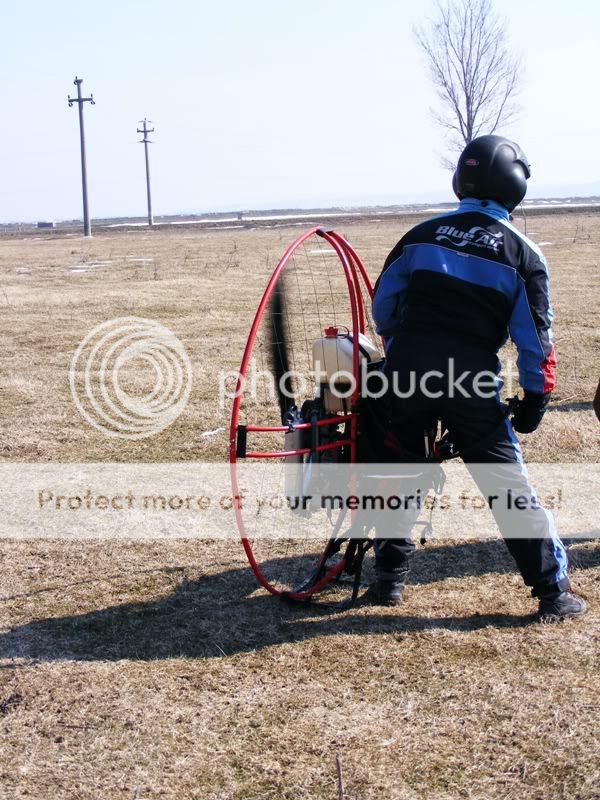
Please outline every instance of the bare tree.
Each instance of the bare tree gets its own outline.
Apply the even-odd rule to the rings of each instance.
[[[434,118],[447,132],[451,150],[458,153],[477,135],[493,133],[502,124],[506,124],[515,117],[519,110],[515,101],[521,73],[521,60],[509,50],[504,23],[494,12],[491,0],[438,0],[436,16],[424,27],[414,29],[415,36],[426,56],[431,78],[439,98],[439,108],[432,110]],[[444,165],[453,168],[453,163],[448,159],[443,159]]]

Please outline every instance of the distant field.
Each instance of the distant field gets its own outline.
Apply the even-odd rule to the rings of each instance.
[[[187,227],[191,229],[219,230],[252,229],[260,226],[275,227],[297,224],[312,224],[312,220],[326,224],[333,224],[341,221],[351,223],[362,220],[381,220],[392,219],[397,223],[414,220],[417,215],[430,214],[432,210],[440,210],[456,206],[451,202],[390,205],[380,205],[361,207],[350,206],[333,208],[258,210],[155,216],[154,223],[158,228]],[[585,197],[535,198],[524,200],[523,205],[529,215],[544,215],[550,213],[572,213],[579,214],[600,211],[600,197]],[[38,229],[36,223],[0,223],[0,235],[40,234],[75,235],[83,229],[81,221],[58,220],[60,221],[41,221],[42,228]],[[121,229],[135,230],[147,226],[147,217],[94,218],[92,225],[95,234]],[[520,208],[515,216],[522,214]]]
[[[587,799],[600,797],[597,672],[600,637],[600,545],[580,541],[571,550],[574,583],[592,606],[586,621],[554,627],[532,624],[534,606],[500,543],[434,543],[418,551],[408,603],[399,611],[359,607],[339,615],[285,608],[258,590],[237,543],[186,541],[141,543],[4,541],[0,549],[0,798],[171,800],[323,800],[336,797],[335,754],[341,755],[348,799]],[[302,226],[204,230],[195,227],[103,232],[88,240],[51,233],[0,237],[0,332],[4,354],[0,363],[0,458],[6,462],[151,461],[226,460],[227,435],[200,436],[229,423],[217,400],[218,371],[238,368],[251,317],[275,262]],[[528,234],[542,245],[551,266],[559,384],[541,430],[522,440],[529,460],[591,463],[600,460],[600,436],[590,405],[599,375],[600,213],[573,210],[528,218]],[[185,345],[193,364],[194,382],[188,408],[171,427],[151,439],[133,442],[107,438],[81,420],[69,394],[68,367],[75,348],[92,327],[110,318],[131,315],[151,318],[171,328]],[[334,226],[349,237],[375,278],[390,248],[415,219],[343,219]]]
[[[0,297],[5,356],[1,366],[2,457],[21,460],[136,460],[223,459],[224,440],[201,440],[200,433],[226,424],[229,413],[218,408],[218,370],[238,368],[250,323],[267,279],[282,252],[303,227],[232,231],[160,230],[99,234],[91,239],[54,237],[0,239]],[[169,326],[184,343],[194,366],[194,385],[188,409],[172,427],[159,436],[138,443],[110,440],[82,423],[71,400],[67,376],[72,353],[89,330],[106,319],[130,315],[148,317]],[[599,338],[596,310],[599,293],[598,252],[600,214],[541,217],[529,220],[529,233],[544,244],[552,275],[560,379],[552,409],[541,431],[525,439],[528,456],[540,460],[581,460],[599,454],[594,435],[585,435],[590,417],[590,403],[598,377],[597,350]],[[389,249],[412,222],[353,222],[337,228],[348,235],[375,277]]]

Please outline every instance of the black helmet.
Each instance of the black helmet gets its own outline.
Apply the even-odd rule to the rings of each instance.
[[[527,189],[526,182],[530,175],[530,166],[526,156],[517,144],[503,137],[495,135],[486,135],[473,139],[465,148],[461,154],[453,177],[452,188],[459,199],[466,197],[495,200],[511,211],[523,200]]]

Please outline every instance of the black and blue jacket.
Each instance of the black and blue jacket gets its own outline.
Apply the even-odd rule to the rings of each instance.
[[[552,314],[547,263],[540,249],[510,224],[508,211],[499,203],[468,198],[462,200],[457,210],[429,220],[411,229],[392,250],[376,283],[373,305],[373,314],[379,334],[388,339],[404,333],[438,333],[448,339],[462,339],[496,353],[510,335],[518,350],[519,379],[523,389],[538,393],[547,393],[555,388],[556,359],[552,337]]]

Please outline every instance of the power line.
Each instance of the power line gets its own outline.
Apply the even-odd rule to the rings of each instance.
[[[84,235],[87,237],[91,236],[91,228],[88,203],[85,140],[83,109],[83,103],[88,102],[95,104],[92,93],[89,97],[82,97],[81,85],[83,81],[76,76],[74,82],[77,88],[77,98],[72,98],[68,95],[68,104],[71,108],[75,102],[78,104],[80,135],[81,161],[82,183]]]
[[[148,138],[148,134],[154,132],[154,128],[149,129],[147,126],[148,123],[152,123],[152,121],[145,118],[140,121],[143,125],[143,129],[137,128],[137,132],[143,134],[143,139],[139,142],[144,144],[145,157],[146,177],[147,199],[147,206],[148,224],[151,228],[153,225],[153,218],[151,197],[150,178],[149,160],[148,149],[148,144],[152,142]]]

